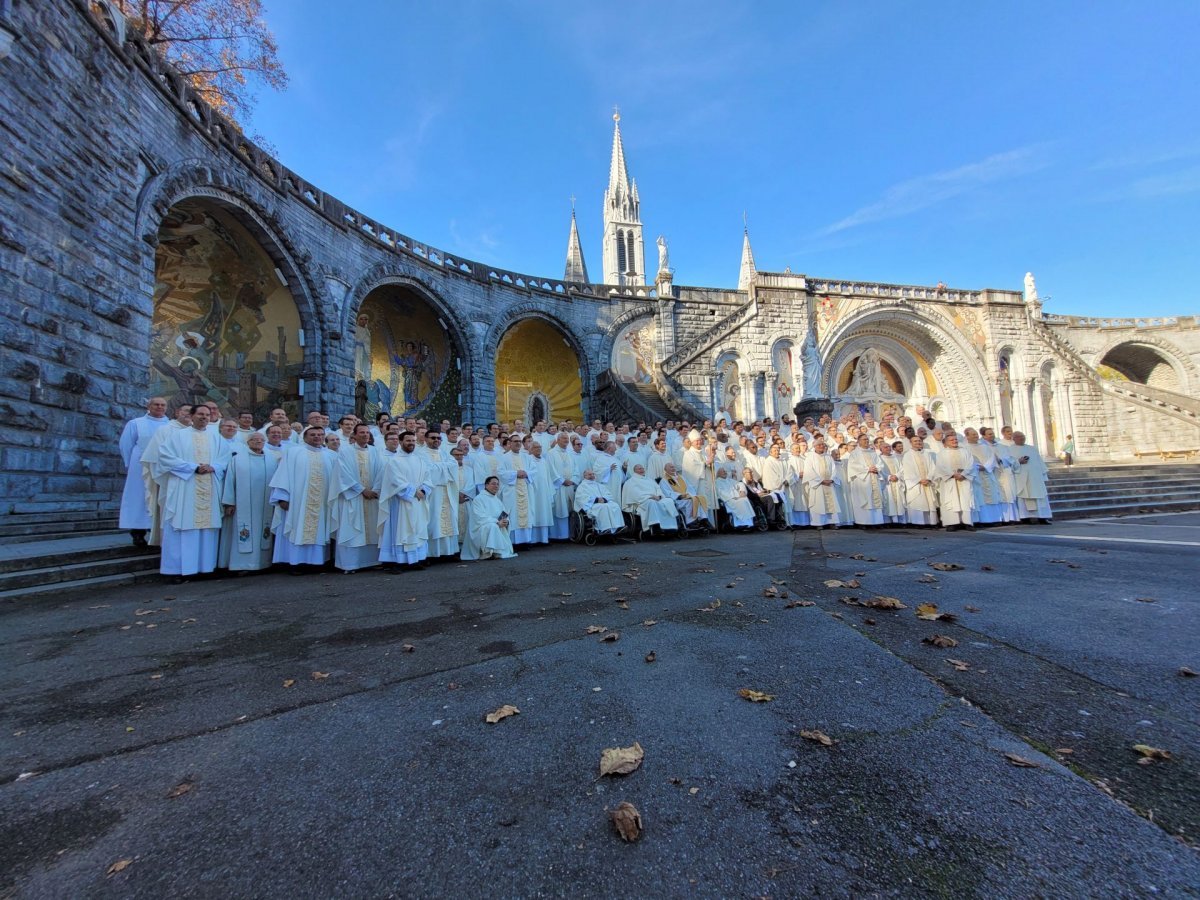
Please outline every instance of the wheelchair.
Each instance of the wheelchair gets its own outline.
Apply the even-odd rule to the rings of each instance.
[[[719,501],[717,511],[717,532],[726,534],[755,532],[764,533],[770,530],[771,524],[759,506],[752,504],[754,515],[754,521],[752,525],[746,526],[737,526],[733,524],[733,520],[727,511],[724,503]]]
[[[596,546],[602,537],[609,537],[614,541],[624,538],[640,540],[640,536],[634,533],[630,521],[629,513],[622,513],[624,524],[622,530],[609,534],[601,534],[595,528],[593,520],[583,510],[572,510],[568,523],[569,539],[572,543]]]

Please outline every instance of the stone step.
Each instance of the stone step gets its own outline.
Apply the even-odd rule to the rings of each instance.
[[[15,572],[118,559],[147,557],[158,558],[158,548],[137,548],[132,545],[129,535],[123,531],[110,534],[69,535],[55,540],[32,541],[20,544],[0,545],[0,576]]]
[[[1165,481],[1143,482],[1130,485],[1119,484],[1115,485],[1103,482],[1084,483],[1067,487],[1052,485],[1047,488],[1051,498],[1060,497],[1065,498],[1096,493],[1133,495],[1151,490],[1163,490],[1167,489],[1200,494],[1200,482],[1176,481]]]
[[[1122,504],[1142,505],[1163,502],[1191,502],[1200,504],[1200,492],[1161,491],[1149,491],[1137,494],[1099,494],[1066,498],[1050,497],[1052,508],[1056,510],[1071,508],[1078,508],[1115,503]]]
[[[55,587],[65,590],[74,588],[83,582],[107,576],[126,576],[149,572],[158,572],[159,558],[157,554],[136,554],[68,564],[25,569],[0,574],[0,597],[13,596],[26,589]]]
[[[33,598],[64,598],[77,592],[156,581],[161,578],[156,568],[85,578],[66,583],[48,583],[27,587],[0,591],[0,602],[22,600]]]
[[[100,536],[111,537],[115,535],[123,535],[127,544],[129,540],[129,533],[112,527],[85,531],[64,531],[29,534],[17,534],[5,536],[0,536],[0,547],[25,544],[77,538],[83,536]]]
[[[0,518],[0,543],[11,542],[20,542],[25,539],[42,535],[59,535],[81,533],[91,533],[103,531],[111,532],[116,530],[117,521],[115,517],[97,517],[94,513],[91,518],[78,520],[65,519],[49,516],[39,516],[37,520],[20,523],[11,522],[12,517]]]
[[[1131,515],[1145,513],[1186,511],[1200,508],[1200,497],[1187,500],[1148,502],[1144,503],[1131,501],[1127,503],[1105,504],[1066,508],[1061,510],[1052,504],[1052,511],[1055,519],[1064,519],[1087,518],[1105,516]]]

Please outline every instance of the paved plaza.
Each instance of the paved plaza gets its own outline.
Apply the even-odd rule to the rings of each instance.
[[[1178,674],[1182,666],[1200,672],[1200,600],[1195,589],[1200,513],[998,528],[967,535],[915,530],[776,533],[596,547],[548,546],[506,562],[442,563],[422,572],[259,576],[170,586],[156,583],[0,606],[0,897],[706,896],[1196,896],[1200,882],[1200,679]],[[601,751],[639,743],[645,761],[631,774],[598,778]],[[638,843],[622,843],[606,812],[624,800],[637,806],[645,829]],[[1142,765],[1135,744],[1168,751],[1172,758]],[[521,711],[494,725],[483,717],[506,703]],[[881,594],[901,601],[899,611],[862,606]],[[927,621],[916,614],[925,602],[956,618]],[[775,699],[750,703],[738,690],[762,691]],[[831,747],[802,737],[802,730],[829,735]],[[944,648],[923,642],[937,634],[958,644]]]

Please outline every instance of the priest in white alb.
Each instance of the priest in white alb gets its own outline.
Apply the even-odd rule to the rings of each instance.
[[[804,473],[804,483],[806,491],[811,525],[820,528],[831,525],[837,526],[844,523],[837,492],[841,477],[836,464],[826,452],[826,445],[824,439],[818,439],[806,457]]]
[[[273,516],[269,485],[279,464],[279,458],[264,452],[265,438],[261,432],[251,431],[232,460],[225,476],[221,499],[225,514],[225,525],[230,528],[232,539],[226,564],[228,570],[240,572],[257,571],[268,568],[272,561],[273,539],[271,524]]]
[[[325,429],[319,426],[308,426],[301,432],[301,444],[281,456],[279,465],[270,483],[270,501],[276,507],[271,527],[275,537],[273,562],[296,566],[323,566],[329,559],[333,527],[331,506],[339,487],[339,457],[324,447]],[[297,569],[293,574],[302,574],[303,570]]]
[[[143,547],[147,545],[146,534],[152,527],[152,514],[141,462],[143,454],[157,432],[170,422],[166,416],[167,403],[164,397],[153,397],[148,401],[146,414],[129,421],[125,426],[120,437],[119,448],[126,474],[119,512],[119,529],[130,531],[134,546]]]
[[[351,441],[338,451],[338,482],[332,504],[332,527],[335,534],[335,567],[347,573],[379,565],[378,525],[379,501],[384,465],[384,457],[380,449],[370,444],[371,436],[369,426],[360,422],[353,426]]]
[[[1016,464],[1015,474],[1018,508],[1022,521],[1034,519],[1043,524],[1050,524],[1052,516],[1047,489],[1048,470],[1037,448],[1027,443],[1023,432],[1014,432],[1012,436],[1013,444],[1011,451]]]
[[[644,467],[636,465],[631,476],[624,483],[621,494],[621,505],[624,510],[636,516],[640,523],[641,531],[646,532],[656,525],[663,531],[676,531],[678,527],[678,514],[673,502],[665,497],[657,484],[646,476]]]
[[[158,457],[163,441],[177,431],[190,427],[194,407],[190,404],[181,404],[175,411],[175,416],[166,427],[157,430],[141,454],[140,465],[145,493],[145,501],[150,514],[151,525],[146,538],[147,545],[161,546],[162,524],[162,507],[165,500],[165,487],[168,476],[158,464]]]
[[[427,498],[432,489],[425,461],[416,453],[416,435],[409,430],[400,434],[400,446],[398,452],[386,460],[380,495],[380,562],[424,568],[428,566],[429,534],[429,518]]]
[[[594,530],[601,534],[614,534],[624,529],[624,521],[619,504],[610,498],[602,485],[595,480],[594,473],[589,469],[585,469],[573,497],[573,508],[577,511],[582,511],[591,519]]]
[[[951,432],[944,435],[941,449],[935,454],[934,475],[938,490],[940,516],[943,527],[949,530],[969,529],[974,531],[973,518],[975,503],[973,483],[978,468],[975,457],[968,451],[959,447],[957,435]]]
[[[458,473],[459,466],[451,456],[442,453],[442,434],[437,429],[430,429],[425,436],[425,446],[416,448],[416,452],[421,456],[425,464],[430,491],[427,503],[429,522],[429,558],[458,556],[459,550],[458,496],[459,492]]]
[[[865,433],[859,435],[855,449],[850,452],[846,465],[846,471],[849,481],[849,499],[855,524],[859,526],[872,527],[883,524],[884,505],[879,456],[871,445],[869,437]]]
[[[582,474],[577,468],[582,465],[581,456],[570,449],[570,436],[568,432],[560,431],[546,456],[547,465],[552,478],[558,481],[558,487],[554,490],[553,505],[553,524],[550,530],[550,539],[555,540],[566,540],[569,536],[569,520],[572,510],[574,495]]]
[[[214,571],[217,561],[219,537],[222,516],[221,497],[224,475],[230,460],[227,444],[215,430],[208,429],[210,412],[206,406],[197,406],[193,412],[191,426],[168,434],[159,448],[157,466],[165,477],[165,497],[163,505],[161,573],[179,578]]]
[[[463,540],[461,559],[469,561],[494,558],[504,559],[516,557],[508,532],[510,517],[499,498],[500,484],[497,476],[486,476],[481,492],[470,501],[468,528]]]

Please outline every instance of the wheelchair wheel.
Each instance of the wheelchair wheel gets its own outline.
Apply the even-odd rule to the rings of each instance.
[[[583,536],[582,540],[585,545],[591,547],[595,546],[598,540],[597,535],[594,531],[589,531]]]

